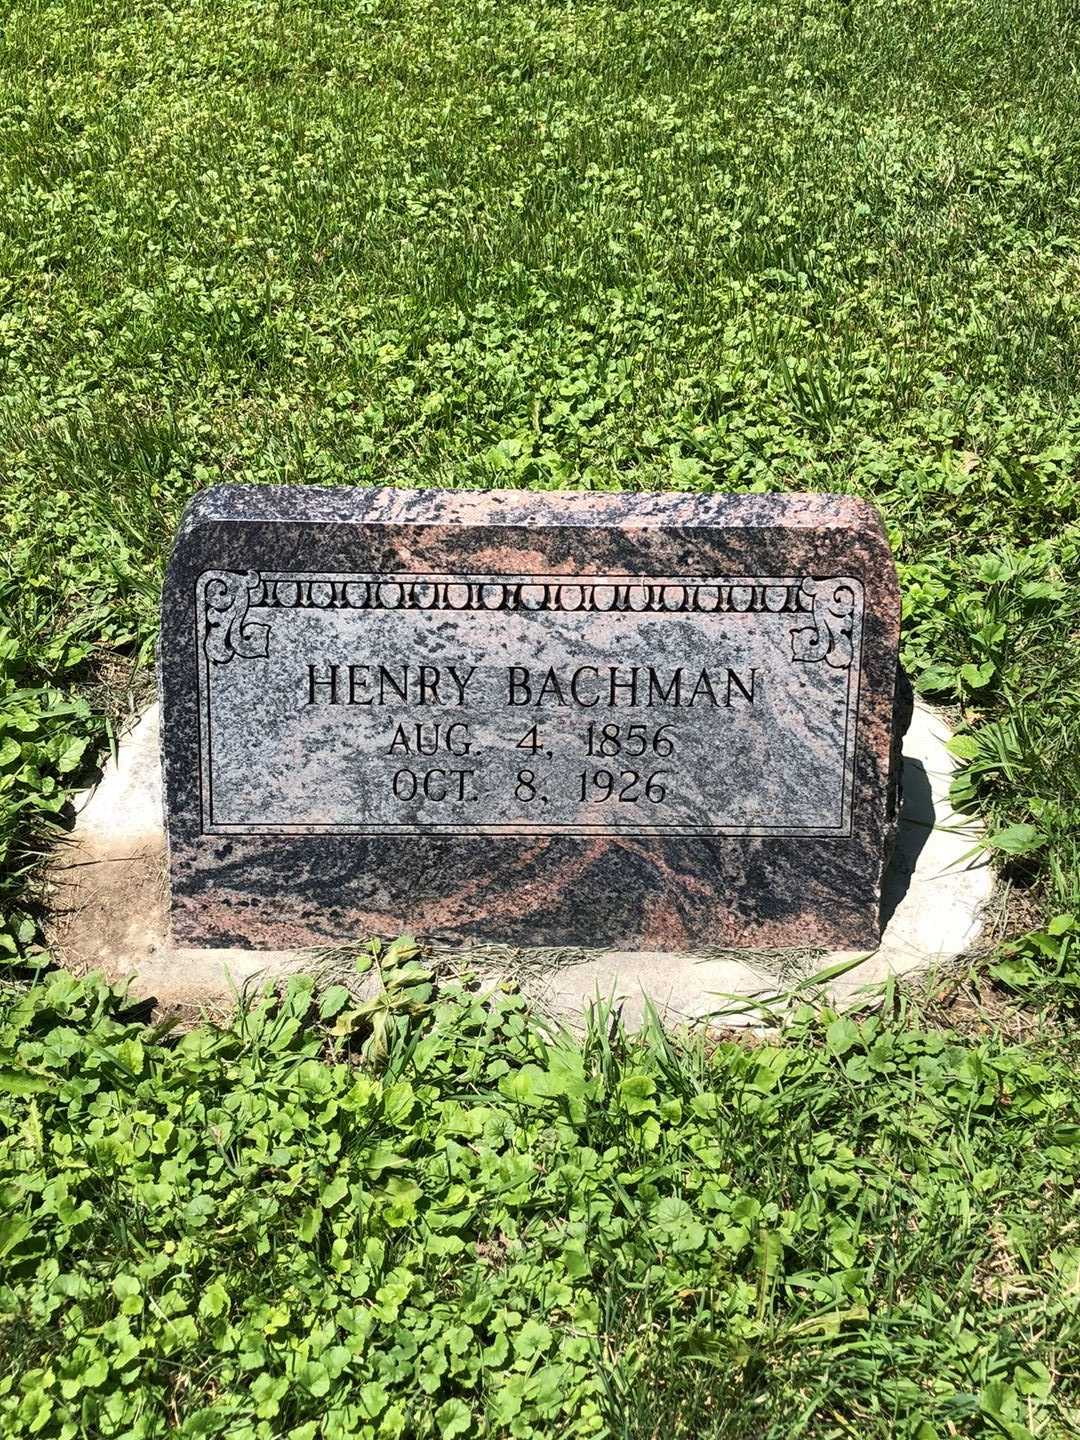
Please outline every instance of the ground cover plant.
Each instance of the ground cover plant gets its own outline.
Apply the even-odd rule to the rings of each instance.
[[[413,999],[377,1037],[357,1017],[343,985],[325,989],[315,1008],[309,976],[246,1008],[228,1029],[200,1028],[166,1047],[101,982],[62,975],[9,997],[0,1039],[6,1064],[0,1110],[6,1280],[0,1291],[6,1354],[0,1396],[4,1434],[247,1436],[769,1436],[1068,1435],[1078,1416],[1069,1395],[1080,1338],[1075,1190],[1080,1153],[1074,1046],[1012,1045],[993,1035],[965,1044],[905,1014],[856,1021],[806,1011],[780,1043],[673,1046],[660,1029],[634,1044],[602,1013],[583,1043],[546,1036],[513,992],[486,1001],[453,984],[426,1005],[431,976],[398,948],[386,957],[390,993]]]
[[[1076,1013],[1080,811],[1079,397],[1080,75],[1074,7],[1064,0],[524,4],[414,0],[14,1],[0,19],[0,946],[12,970],[3,998],[0,1379],[5,1434],[89,1434],[414,1433],[697,1435],[1070,1435],[1077,1419]],[[954,708],[960,799],[979,813],[1011,889],[1003,943],[977,969],[1034,1018],[1022,1043],[895,1005],[863,1028],[811,1018],[765,1050],[634,1045],[600,1026],[583,1048],[550,1045],[508,997],[484,1020],[468,996],[446,997],[361,1057],[307,1013],[305,993],[182,1041],[154,1035],[93,983],[23,978],[41,958],[36,866],[152,659],[160,567],[183,503],[200,485],[232,481],[700,490],[829,489],[868,495],[885,515],[905,586],[904,659],[922,694]]]

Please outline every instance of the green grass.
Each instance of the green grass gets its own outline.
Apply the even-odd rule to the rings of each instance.
[[[91,775],[134,667],[149,671],[161,567],[182,505],[198,487],[220,481],[699,490],[830,489],[870,496],[885,515],[905,584],[904,659],[921,689],[960,717],[958,799],[983,814],[1012,888],[1012,943],[985,964],[1044,1019],[1024,1046],[899,1011],[837,1053],[811,1021],[781,1043],[772,1089],[747,1081],[762,1053],[589,1041],[584,1119],[550,1095],[532,1108],[476,1063],[470,1002],[442,1014],[433,1104],[410,1113],[407,1179],[429,1195],[371,1275],[384,1285],[397,1264],[417,1274],[414,1310],[464,1325],[469,1286],[496,1312],[511,1305],[554,1334],[544,1362],[568,1364],[554,1415],[489,1421],[489,1434],[573,1434],[574,1416],[624,1436],[1069,1436],[1077,1413],[1075,1117],[1080,843],[1080,36],[1072,0],[675,4],[311,3],[14,1],[0,23],[0,953],[23,965],[39,956],[37,861],[70,818],[68,794]],[[298,1228],[355,1132],[336,1112],[284,1147],[290,1158],[237,1182],[253,1075],[282,1097],[302,1072],[321,1095],[357,1080],[316,1060],[325,1039],[305,1023],[279,1048],[240,1026],[172,1048],[115,1016],[116,1002],[91,988],[61,999],[11,988],[1,1060],[10,1150],[0,1181],[9,1288],[0,1304],[0,1382],[30,1396],[9,1433],[277,1435],[330,1412],[295,1367],[350,1345],[330,1217]],[[330,1380],[329,1397],[382,1383],[408,1434],[487,1414],[504,1379],[544,1369],[534,1354],[486,1364],[475,1337],[422,1400],[391,1321]],[[451,1102],[511,1129],[455,1143],[489,1168],[461,1232],[468,1262],[428,1248]],[[157,1212],[132,1196],[170,1158],[125,1151],[169,1110],[239,1115],[233,1150],[195,1119],[178,1198]],[[701,1195],[709,1167],[691,1148],[691,1095],[723,1095],[722,1118],[704,1117],[736,1189],[762,1207],[738,1248]],[[630,1228],[590,1231],[590,1273],[566,1277],[554,1258],[574,1197],[549,1188],[585,1145],[602,1157],[577,1195]],[[338,1201],[350,1245],[383,1233],[386,1184],[356,1162],[365,1192]],[[538,1173],[534,1210],[509,1217],[490,1179],[511,1152]],[[708,1239],[687,1249],[649,1228],[660,1200],[685,1200]],[[656,1144],[612,1097],[641,1068],[655,1078]],[[210,1177],[236,1209],[228,1223],[186,1208]],[[511,1069],[542,1042],[515,1011]],[[96,1344],[109,1368],[94,1385],[69,1382]],[[243,1408],[290,1376],[280,1416]],[[174,1351],[167,1322],[174,1287],[190,1320]],[[269,1328],[258,1307],[282,1304],[290,1318]],[[58,1083],[16,1094],[25,1074]],[[561,1284],[589,1310],[572,1320]],[[240,1341],[258,1329],[268,1358]]]
[[[0,1371],[0,1414],[4,1435],[160,1436],[342,1437],[470,1435],[779,1440],[797,1436],[1066,1438],[1078,1424],[1080,1248],[1075,1199],[1080,1160],[1076,1040],[1013,1045],[993,1036],[962,1044],[903,1007],[860,1023],[804,1011],[780,1044],[674,1045],[658,1027],[634,1043],[602,1012],[582,1044],[544,1034],[512,992],[485,1001],[453,984],[428,1004],[429,976],[399,950],[382,961],[389,994],[400,1002],[376,1037],[339,986],[322,992],[318,1025],[309,978],[290,981],[282,1000],[249,1003],[228,1029],[203,1028],[166,1047],[100,984],[59,977],[8,998],[0,1045],[19,1067],[2,1073],[0,1160],[10,1212],[0,1236],[8,1276],[0,1295],[6,1361]]]

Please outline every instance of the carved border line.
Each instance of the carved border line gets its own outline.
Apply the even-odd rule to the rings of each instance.
[[[608,837],[693,835],[747,838],[850,837],[853,818],[851,811],[858,723],[858,686],[853,696],[853,620],[862,582],[848,577],[714,580],[640,582],[636,577],[596,577],[573,585],[624,585],[654,592],[653,603],[674,585],[711,592],[715,585],[790,587],[797,593],[797,612],[813,622],[790,630],[793,662],[827,661],[832,668],[848,670],[840,826],[642,826],[504,825],[377,825],[217,823],[213,819],[211,701],[213,671],[233,658],[269,658],[271,624],[250,620],[248,610],[298,607],[264,605],[267,583],[374,583],[386,583],[376,577],[247,572],[205,571],[196,581],[196,638],[199,654],[200,831],[204,835],[352,835],[365,837],[404,835],[456,836],[591,835]],[[476,585],[500,584],[510,589],[532,583],[533,576],[504,581],[497,578],[471,581]],[[732,614],[791,614],[785,606],[773,611],[728,610]],[[432,578],[405,576],[405,582],[431,584]],[[327,608],[316,591],[309,608]],[[569,583],[534,577],[543,587]],[[664,606],[642,614],[681,613]],[[446,585],[467,583],[451,577],[440,577]],[[691,612],[682,613],[713,614],[708,608]]]

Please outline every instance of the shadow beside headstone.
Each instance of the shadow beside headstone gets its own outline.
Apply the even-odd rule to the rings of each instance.
[[[887,925],[907,892],[920,854],[929,839],[935,825],[935,807],[931,784],[922,760],[905,757],[903,763],[902,805],[895,846],[884,879],[882,898],[882,928]]]

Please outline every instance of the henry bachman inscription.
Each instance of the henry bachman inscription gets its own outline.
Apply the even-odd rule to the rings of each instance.
[[[206,571],[197,581],[202,833],[850,835],[863,601],[862,583],[850,577],[686,578],[288,574]],[[231,755],[262,755],[262,766],[229,764]]]

